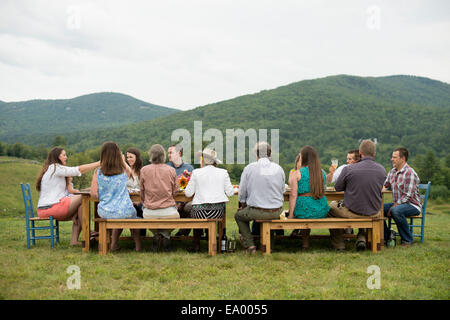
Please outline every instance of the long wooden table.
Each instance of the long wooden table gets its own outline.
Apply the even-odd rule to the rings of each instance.
[[[82,205],[81,203],[82,211],[82,248],[83,252],[89,252],[90,248],[91,219],[91,202],[98,203],[98,199],[92,198],[88,190],[83,190],[78,193],[82,196]],[[175,202],[187,202],[192,201],[193,197],[189,197],[185,196],[184,191],[178,191],[174,197]],[[223,231],[226,225],[226,214],[223,220],[219,222],[219,239],[222,237]],[[130,197],[133,202],[140,202],[140,193],[130,193]]]

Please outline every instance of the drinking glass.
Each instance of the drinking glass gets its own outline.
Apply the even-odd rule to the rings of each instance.
[[[336,169],[338,165],[338,159],[332,159],[331,162],[333,167]]]

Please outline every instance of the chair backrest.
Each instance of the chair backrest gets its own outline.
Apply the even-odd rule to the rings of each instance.
[[[422,205],[422,215],[425,215],[426,211],[427,202],[430,192],[431,181],[430,181],[426,184],[419,184],[419,190],[426,190],[425,195],[421,194],[420,197],[423,202]]]
[[[21,187],[24,201],[26,217],[27,217],[27,220],[34,217],[34,212],[32,198],[30,184],[28,183],[25,184],[21,183]]]

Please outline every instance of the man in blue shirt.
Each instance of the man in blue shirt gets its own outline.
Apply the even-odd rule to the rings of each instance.
[[[182,159],[183,152],[183,148],[179,145],[175,144],[177,145],[173,145],[168,148],[168,156],[169,162],[166,164],[174,168],[178,177],[186,170],[191,173],[194,169],[192,165],[190,164],[185,163]]]
[[[178,180],[185,170],[191,173],[194,169],[191,164],[184,163],[182,159],[183,152],[183,148],[178,144],[173,144],[168,149],[168,156],[169,162],[165,163],[174,168],[176,172],[177,178]],[[177,202],[177,208],[179,212],[181,218],[191,218],[190,214],[192,207],[192,201],[188,202]],[[174,236],[186,236],[190,234],[191,229],[180,229]]]
[[[245,167],[241,175],[238,199],[240,204],[240,208],[235,215],[235,219],[238,225],[239,229],[241,243],[248,253],[254,254],[256,249],[250,229],[249,222],[253,220],[267,220],[278,219],[283,210],[284,195],[285,189],[285,175],[283,169],[277,164],[271,161],[271,146],[266,142],[261,142],[256,145],[255,149],[257,156],[257,162],[251,163]]]

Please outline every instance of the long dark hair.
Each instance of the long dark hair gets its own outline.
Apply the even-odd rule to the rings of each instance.
[[[100,153],[100,165],[103,175],[107,176],[111,176],[123,173],[125,169],[123,164],[121,150],[115,142],[105,142],[102,146]]]
[[[130,153],[135,155],[136,159],[135,163],[133,164],[132,169],[138,176],[140,179],[140,171],[143,166],[143,162],[141,157],[139,149],[138,149],[134,147],[131,147],[127,149],[126,153]]]
[[[305,146],[300,150],[301,158],[301,167],[309,167],[310,183],[310,191],[313,195],[313,199],[321,199],[324,195],[324,184],[322,171],[320,162],[317,151],[313,147],[309,146]]]
[[[39,193],[41,189],[41,184],[43,176],[46,172],[51,164],[62,164],[61,160],[59,158],[60,155],[64,149],[59,147],[55,147],[51,149],[43,166],[37,177],[36,182],[36,189]],[[54,172],[56,171],[56,167],[55,165]]]

